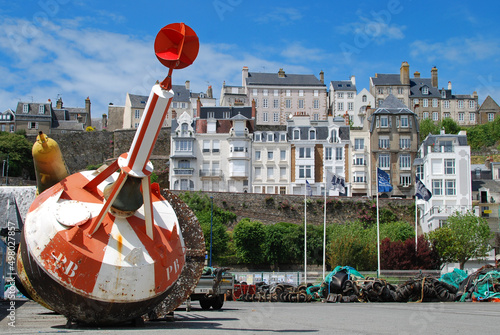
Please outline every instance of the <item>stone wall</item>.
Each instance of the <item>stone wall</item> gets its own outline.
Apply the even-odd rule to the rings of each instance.
[[[304,220],[304,195],[291,195],[213,192],[204,192],[208,197],[213,196],[214,202],[217,206],[235,213],[238,217],[237,221],[244,217],[263,222],[265,224],[273,224],[279,222],[288,222],[302,224]],[[376,221],[376,201],[366,197],[327,197],[327,209],[326,218],[327,222],[343,223],[359,219],[366,214]],[[379,198],[379,207],[387,209],[396,215],[398,220],[406,221],[413,225],[414,221],[414,199],[405,199]],[[324,215],[324,196],[311,196],[306,199],[307,207],[307,224],[323,225]],[[181,190],[173,192],[179,194]]]

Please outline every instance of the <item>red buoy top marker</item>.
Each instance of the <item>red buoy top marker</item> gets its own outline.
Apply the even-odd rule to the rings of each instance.
[[[195,32],[188,26],[183,23],[172,23],[162,28],[157,35],[154,44],[155,53],[158,59],[162,64],[171,69],[182,69],[192,64],[196,58],[199,50],[199,41]]]

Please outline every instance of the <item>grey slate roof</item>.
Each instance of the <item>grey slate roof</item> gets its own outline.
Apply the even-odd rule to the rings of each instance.
[[[348,91],[352,91],[356,92],[356,85],[353,85],[351,81],[350,80],[347,80],[343,81],[331,81],[331,86],[332,86],[334,90]]]
[[[461,146],[467,146],[467,136],[465,135],[451,134],[429,134],[426,138],[422,143],[424,151],[423,156],[427,155],[428,147],[434,144],[438,143],[442,140],[451,140],[456,138],[458,141],[458,145]],[[483,165],[485,168],[484,164]],[[471,167],[473,166],[472,164]]]
[[[442,96],[437,88],[432,86],[432,82],[430,78],[413,78],[411,79],[410,80],[410,98],[438,98]],[[422,94],[422,88],[427,85],[429,94]]]
[[[214,119],[224,119],[224,112],[230,112],[230,118],[233,118],[239,114],[247,119],[252,119],[252,107],[245,106],[243,107],[226,106],[208,107],[203,107],[203,105],[200,109],[200,113],[199,118],[202,119],[207,119],[208,112],[214,112]]]
[[[472,192],[478,192],[480,188],[487,188],[493,193],[500,193],[500,181],[494,180],[472,180]],[[474,172],[474,168],[470,171]]]
[[[147,96],[139,95],[129,94],[129,96],[131,103],[131,107],[134,108],[140,108],[144,109],[146,105],[147,101],[149,97]]]
[[[413,121],[417,128],[417,133],[419,130],[419,125],[417,119],[417,115],[413,112],[403,103],[392,94],[388,94],[390,95],[385,99],[380,107],[376,109],[374,113],[370,117],[370,132],[373,132],[375,125],[374,119],[376,115],[409,115],[409,117],[413,117]]]
[[[248,86],[255,85],[268,85],[291,86],[327,86],[323,83],[313,75],[291,74],[285,74],[284,78],[279,78],[278,73],[248,73],[248,78],[246,78],[246,82]]]
[[[401,85],[400,74],[377,74],[377,76],[375,77],[371,77],[372,81],[374,85]]]
[[[175,102],[189,102],[190,100],[190,91],[186,89],[185,85],[172,85],[172,89],[174,93],[173,100]]]

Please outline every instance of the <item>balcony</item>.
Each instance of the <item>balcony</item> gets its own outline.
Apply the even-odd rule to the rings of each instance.
[[[244,147],[234,147],[234,149],[229,153],[228,158],[231,159],[249,159],[250,157],[250,155],[248,151],[248,148]]]
[[[194,172],[194,168],[174,168],[174,175],[177,176],[192,176]]]
[[[222,170],[218,169],[202,169],[199,171],[199,175],[200,177],[217,178],[222,178],[223,175]]]

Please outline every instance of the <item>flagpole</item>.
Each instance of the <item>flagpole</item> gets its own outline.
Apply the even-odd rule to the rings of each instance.
[[[376,184],[377,190],[377,237],[377,259],[378,265],[377,274],[377,278],[379,278],[380,274],[380,267],[381,269],[380,260],[380,234],[379,215],[379,174],[377,169],[377,186]]]
[[[304,284],[307,284],[307,200],[307,181],[306,179],[304,198]]]
[[[417,197],[415,194],[415,251],[417,252],[418,247],[417,246],[418,241],[417,237],[418,227],[418,216],[417,211],[418,213],[417,201]]]
[[[327,183],[326,168],[324,168],[325,173],[324,174],[325,181],[324,192],[324,220],[323,249],[323,267],[322,278],[325,278],[325,273],[326,253],[326,204],[327,206],[326,202],[327,196],[326,198],[327,188]]]

